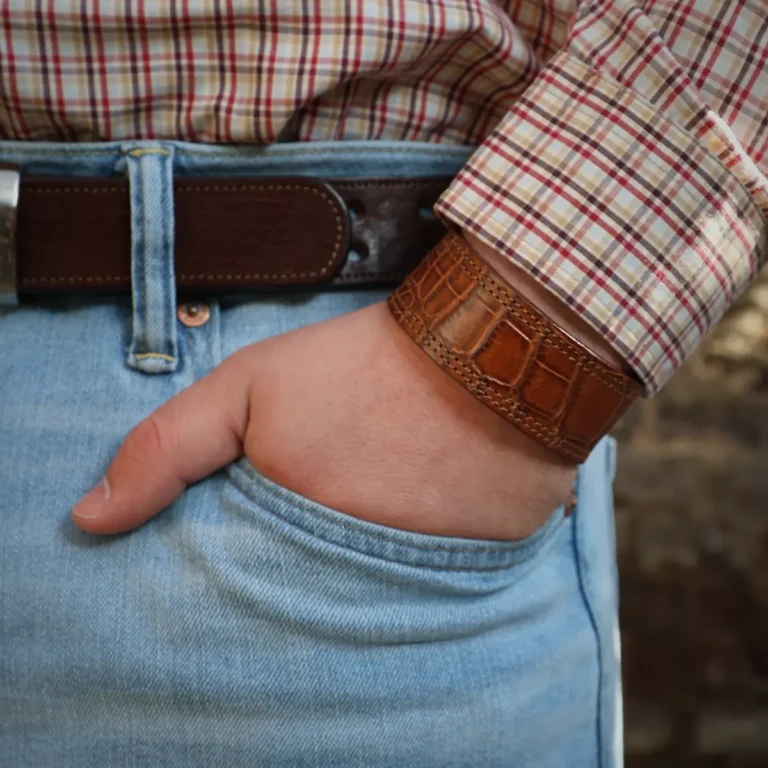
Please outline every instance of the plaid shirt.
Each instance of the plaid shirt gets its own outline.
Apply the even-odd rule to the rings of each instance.
[[[437,204],[443,218],[473,233],[528,271],[602,333],[631,364],[651,392],[660,386],[754,277],[766,253],[768,204],[768,16],[764,0],[174,0],[160,3],[149,0],[0,0],[0,137],[72,141],[159,137],[209,142],[386,139],[478,144],[478,149]]]

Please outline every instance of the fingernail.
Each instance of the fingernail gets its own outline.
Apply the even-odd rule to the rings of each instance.
[[[100,516],[107,500],[110,498],[110,486],[106,477],[78,502],[73,509],[73,515],[81,519],[92,519]]]

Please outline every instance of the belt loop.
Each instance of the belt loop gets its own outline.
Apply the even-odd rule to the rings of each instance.
[[[20,172],[18,168],[10,166],[0,165],[0,306],[14,306],[18,303],[16,279],[16,221],[20,182]]]
[[[173,146],[142,142],[137,144],[124,145],[130,186],[131,228],[132,236],[131,265],[133,332],[127,359],[128,366],[149,374],[175,372],[178,362],[174,252]]]

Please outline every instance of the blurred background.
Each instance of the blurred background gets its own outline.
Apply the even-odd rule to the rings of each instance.
[[[624,676],[627,768],[765,768],[768,764],[768,270],[733,309],[699,351],[655,399],[635,405],[615,431],[620,447],[616,493]]]

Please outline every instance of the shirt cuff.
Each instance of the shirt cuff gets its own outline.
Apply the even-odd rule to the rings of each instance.
[[[660,387],[755,276],[768,248],[767,223],[758,205],[734,173],[710,151],[638,93],[597,72],[569,53],[558,55],[479,148],[439,200],[435,210],[445,220],[471,232],[533,276],[598,330],[638,374],[648,395]]]

